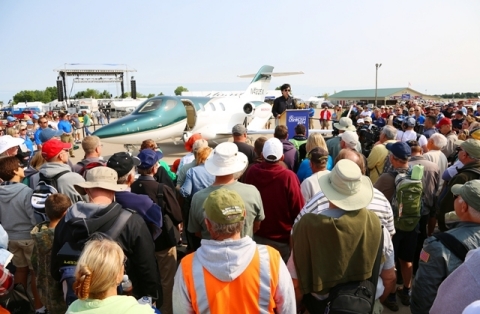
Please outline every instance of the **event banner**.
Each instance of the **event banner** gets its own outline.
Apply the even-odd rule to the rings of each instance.
[[[309,110],[307,109],[301,109],[299,110],[286,110],[286,123],[288,130],[289,135],[289,139],[293,138],[295,135],[295,129],[296,125],[301,124],[305,125],[306,131],[306,132],[305,136],[308,137],[309,123]]]

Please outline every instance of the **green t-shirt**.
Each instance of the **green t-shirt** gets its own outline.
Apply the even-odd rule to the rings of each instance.
[[[265,219],[263,204],[259,191],[255,186],[234,181],[236,182],[224,185],[212,186],[206,188],[196,193],[193,197],[190,209],[188,231],[193,233],[202,232],[202,239],[210,239],[210,235],[206,227],[203,214],[204,212],[203,206],[204,202],[210,193],[220,188],[224,188],[235,191],[240,195],[245,203],[246,209],[246,215],[244,227],[241,233],[242,237],[246,235],[253,237],[253,225],[255,221],[261,221]]]

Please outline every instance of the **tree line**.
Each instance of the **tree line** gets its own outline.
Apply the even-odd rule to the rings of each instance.
[[[472,92],[460,93],[456,92],[458,93],[443,94],[439,95],[434,95],[442,98],[449,99],[455,98],[456,99],[468,99],[477,98],[480,96],[480,92]]]

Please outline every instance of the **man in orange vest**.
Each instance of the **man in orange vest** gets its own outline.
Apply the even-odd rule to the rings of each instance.
[[[248,236],[241,238],[240,232],[243,228],[246,213],[244,203],[239,194],[231,190],[222,188],[212,192],[205,201],[204,206],[205,224],[211,235],[211,240],[202,239],[201,246],[196,252],[184,257],[176,273],[173,294],[173,307],[174,313],[231,313],[296,313],[296,307],[294,291],[292,281],[285,264],[276,250],[268,246],[258,245]]]

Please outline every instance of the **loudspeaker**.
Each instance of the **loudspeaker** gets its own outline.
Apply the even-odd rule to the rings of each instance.
[[[134,99],[136,99],[136,82],[135,80],[131,80],[131,97]]]
[[[58,101],[63,101],[64,99],[63,80],[57,80],[57,97]]]

